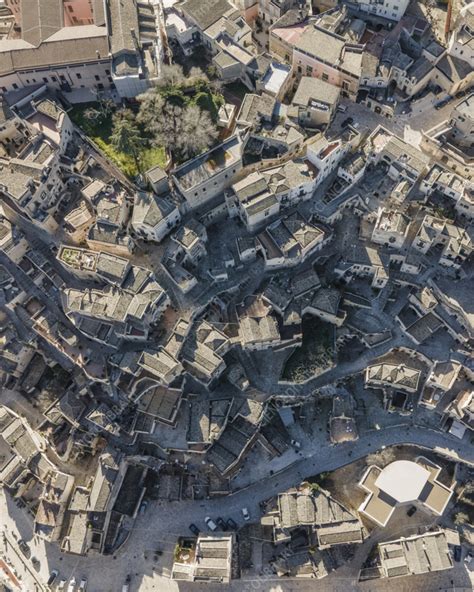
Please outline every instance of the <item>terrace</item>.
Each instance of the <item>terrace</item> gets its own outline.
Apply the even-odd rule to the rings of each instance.
[[[80,249],[68,247],[62,247],[58,259],[66,265],[75,269],[95,272],[98,258],[98,254]]]

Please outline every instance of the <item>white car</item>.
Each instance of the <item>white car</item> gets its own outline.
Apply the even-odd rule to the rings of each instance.
[[[213,531],[217,530],[217,525],[210,517],[206,517],[205,520],[205,522],[208,527],[211,531]]]
[[[74,576],[73,576],[69,582],[67,590],[67,592],[74,592],[76,584],[76,580]]]
[[[63,591],[65,588],[67,581],[64,579],[62,579],[58,585],[57,589],[58,591]]]
[[[250,516],[249,512],[247,508],[242,508],[242,513],[245,520],[245,521],[249,521],[250,520]]]
[[[473,556],[471,555],[473,554],[469,552],[466,556],[464,560],[466,564],[470,564],[472,560]]]
[[[79,592],[86,592],[87,584],[87,580],[86,578],[82,578],[79,587]]]

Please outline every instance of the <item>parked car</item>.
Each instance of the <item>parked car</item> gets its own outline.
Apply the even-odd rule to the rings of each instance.
[[[292,439],[291,441],[291,445],[298,449],[302,448],[301,447],[301,445],[299,441]]]
[[[454,554],[453,552],[454,558],[454,559],[456,562],[460,562],[461,560],[462,553],[462,549],[460,545],[456,545],[454,548]]]
[[[62,579],[59,584],[57,588],[58,592],[63,591],[65,589],[66,583],[66,579]]]
[[[347,110],[347,106],[343,105],[338,105],[337,110],[338,112],[345,113]]]
[[[24,540],[20,539],[18,542],[18,545],[22,553],[28,558],[30,558],[31,554],[31,552],[30,548],[26,542]]]
[[[140,514],[142,515],[144,514],[146,510],[148,505],[148,501],[146,500],[145,500],[141,503],[140,508]]]
[[[448,96],[443,99],[439,101],[434,105],[435,107],[435,109],[440,109],[449,103],[453,98],[452,96]]]
[[[132,575],[128,574],[125,581],[124,585],[122,587],[122,592],[129,592],[130,588],[131,576]]]
[[[236,530],[238,529],[238,525],[237,524],[232,518],[228,518],[227,521],[227,525],[230,530]]]
[[[464,560],[466,564],[470,564],[472,560],[473,557],[471,552],[469,552],[466,556]]]
[[[31,559],[33,566],[38,572],[41,566],[40,562],[34,555]]]
[[[216,520],[217,525],[224,531],[227,531],[228,528],[226,522],[220,517],[219,516]]]
[[[200,533],[200,531],[198,527],[193,523],[192,522],[189,526],[189,530],[196,536],[198,536]]]
[[[215,522],[209,517],[205,517],[205,522],[207,526],[211,531],[215,531],[217,530],[217,526]]]
[[[79,587],[79,592],[86,592],[87,584],[87,580],[86,578],[82,578]]]
[[[47,581],[47,585],[49,586],[53,585],[59,574],[58,570],[54,569],[56,570],[52,570],[49,577]]]
[[[347,117],[341,124],[341,128],[344,128],[348,126],[353,124],[354,123],[354,119],[351,117]]]
[[[407,514],[407,516],[411,517],[412,516],[416,513],[417,509],[416,506],[412,506],[408,509]]]
[[[248,521],[250,520],[250,516],[249,512],[247,508],[242,508],[242,513],[245,520]]]
[[[73,576],[69,582],[67,590],[67,592],[74,592],[76,584],[76,580],[74,576]]]

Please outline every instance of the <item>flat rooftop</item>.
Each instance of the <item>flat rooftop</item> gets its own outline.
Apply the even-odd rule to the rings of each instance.
[[[425,468],[418,464],[410,461],[400,460],[391,463],[383,469],[380,475],[375,481],[375,485],[400,503],[411,501],[418,498],[430,475],[430,474]]]
[[[188,190],[199,185],[228,168],[240,159],[240,148],[241,142],[239,136],[234,136],[207,152],[187,162],[174,170],[173,175],[180,185],[186,190]]]

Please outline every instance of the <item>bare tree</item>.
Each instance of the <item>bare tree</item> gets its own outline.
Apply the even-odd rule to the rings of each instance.
[[[457,512],[454,517],[454,524],[458,526],[464,525],[469,523],[469,516],[464,512]]]
[[[101,118],[101,112],[97,109],[93,107],[90,107],[85,110],[83,114],[85,119],[89,121],[93,121],[97,120]]]
[[[161,71],[159,80],[156,83],[156,87],[161,88],[172,86],[176,87],[181,85],[185,83],[186,78],[184,74],[183,70],[181,66],[177,64],[172,64],[168,65],[163,65]]]
[[[201,152],[205,150],[211,146],[217,138],[218,134],[217,128],[213,123],[208,113],[200,109],[198,106],[190,105],[184,111],[182,124],[184,133],[181,139],[181,146],[180,150],[183,155],[189,157]]]
[[[105,119],[113,113],[116,107],[115,102],[111,98],[106,96],[103,91],[100,90],[96,88],[91,89],[91,93],[95,96],[95,98],[97,105],[92,108],[100,112],[101,117]]]
[[[396,454],[394,448],[386,448],[386,449],[367,455],[366,459],[366,466],[375,465],[380,467],[384,467],[397,459]]]
[[[191,105],[187,106],[175,104],[163,98],[157,89],[153,89],[138,98],[141,103],[138,119],[151,135],[153,144],[165,148],[176,159],[184,159],[189,158],[207,149],[217,138],[218,132],[209,115],[197,106]]]

